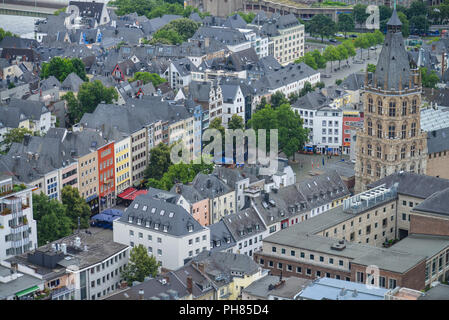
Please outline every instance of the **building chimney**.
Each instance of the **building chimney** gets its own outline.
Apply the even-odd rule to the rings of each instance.
[[[197,265],[200,272],[204,274],[205,272],[205,267],[204,263],[198,263],[198,265]]]
[[[139,300],[144,300],[144,290],[139,290]]]
[[[191,276],[188,276],[187,279],[187,290],[189,294],[192,294],[193,282],[193,281]]]

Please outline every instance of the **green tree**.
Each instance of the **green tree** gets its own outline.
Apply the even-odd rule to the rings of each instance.
[[[63,97],[63,98],[66,102],[68,110],[68,113],[67,113],[69,124],[73,125],[79,121],[84,113],[78,100],[74,94],[73,92],[67,92]]]
[[[260,103],[257,105],[256,110],[259,110],[264,108],[268,103],[265,97],[262,97]]]
[[[344,45],[342,44],[341,44],[336,47],[338,53],[339,69],[341,65],[341,60],[348,59],[349,56],[348,51]]]
[[[368,64],[367,67],[367,71],[373,73],[374,73],[376,69],[376,65],[372,64]]]
[[[107,104],[113,103],[113,101],[118,99],[118,94],[114,87],[109,88],[104,86],[99,80],[94,80],[96,81],[83,83],[79,88],[78,97],[77,97],[80,104],[83,113],[89,113],[93,112],[99,103],[103,102]]]
[[[170,157],[170,148],[165,144],[161,143],[155,147],[150,150],[150,159],[149,163],[144,172],[144,179],[148,179],[152,178],[157,180],[161,179],[164,173],[168,171],[168,169],[172,163]]]
[[[45,79],[51,76],[55,76],[62,83],[68,75],[73,72],[77,74],[82,80],[87,81],[88,79],[86,75],[84,63],[78,58],[70,58],[53,57],[48,63],[43,61],[40,74],[41,78]]]
[[[367,6],[362,4],[356,4],[353,8],[353,15],[356,23],[357,23],[360,25],[364,24],[369,16],[370,15],[366,13],[366,10]]]
[[[337,79],[335,82],[336,85],[340,85],[343,81],[342,79]]]
[[[359,36],[359,37],[355,39],[354,43],[355,47],[360,48],[360,59],[362,59],[363,48],[364,49],[370,48],[369,47],[369,43],[367,38],[363,36]]]
[[[144,85],[150,82],[152,82],[153,86],[155,87],[163,83],[167,82],[167,80],[161,77],[157,74],[156,73],[142,72],[136,72],[133,78],[129,80],[129,82],[133,82],[139,80],[143,81]]]
[[[410,24],[414,30],[420,33],[424,33],[428,32],[429,28],[429,24],[425,15],[420,15],[418,16],[413,16],[410,20]]]
[[[196,31],[199,27],[199,23],[192,20],[185,18],[183,18],[172,21],[154,33],[151,43],[160,43],[175,44],[179,44],[186,41],[193,36]]]
[[[245,126],[242,117],[241,117],[236,114],[234,114],[231,118],[228,123],[228,129],[236,130],[237,129],[241,129],[243,130]]]
[[[40,246],[61,238],[70,235],[72,231],[71,219],[66,216],[66,209],[63,204],[54,199],[50,200],[46,195],[41,192],[39,195],[33,194],[33,216],[37,223],[37,231],[38,245]]]
[[[273,108],[277,108],[281,105],[287,103],[288,103],[288,99],[285,96],[281,91],[276,91],[271,97],[270,102]]]
[[[62,203],[66,209],[66,214],[69,219],[70,217],[72,229],[78,228],[78,217],[80,220],[80,228],[89,228],[89,220],[91,212],[89,206],[86,202],[80,195],[78,189],[70,186],[65,186],[61,191],[61,197]]]
[[[8,85],[8,89],[12,89],[16,87],[14,83],[15,82],[10,82]]]
[[[314,15],[310,22],[309,31],[312,34],[319,35],[321,38],[322,43],[324,41],[324,37],[328,37],[332,36],[335,32],[336,28],[335,22],[329,17],[325,15],[321,14],[316,14],[318,15]]]
[[[288,157],[294,156],[296,151],[301,149],[307,139],[308,133],[307,129],[303,128],[303,123],[301,117],[295,112],[293,112],[289,104],[283,104],[276,109],[273,109],[270,105],[266,105],[263,109],[256,111],[248,123],[254,130],[263,129],[267,130],[267,145],[269,145],[270,138],[269,129],[278,129],[279,139],[278,141],[279,147]]]
[[[398,16],[402,24],[402,28],[401,29],[403,37],[406,38],[410,35],[410,31],[409,22],[406,16],[403,12],[398,12]]]
[[[15,35],[13,34],[9,31],[5,31],[4,29],[0,28],[0,41],[4,39],[3,38],[7,36],[11,36],[11,37]]]
[[[347,32],[351,32],[354,31],[355,27],[353,15],[349,14],[340,14],[338,17],[338,22],[337,26],[338,30],[344,33],[345,37],[346,39],[347,37]]]
[[[14,128],[6,132],[3,136],[3,140],[0,144],[3,149],[7,152],[10,148],[12,144],[12,143],[16,142],[17,143],[22,143],[23,140],[25,135],[30,134],[28,135],[33,135],[32,131],[26,128]]]
[[[331,73],[332,71],[332,65],[333,61],[337,61],[339,58],[339,53],[335,46],[327,46],[323,54],[323,55],[326,59],[326,60],[331,62]]]
[[[315,85],[315,87],[321,89],[325,87],[325,83],[321,81],[319,83],[318,81]]]
[[[321,54],[319,50],[315,49],[312,53],[313,56],[317,65],[318,69],[322,69],[326,68],[327,62],[325,57]]]
[[[346,49],[348,53],[348,58],[351,57],[355,58],[354,57],[356,56],[356,52],[355,47],[353,42],[349,40],[345,40],[347,41],[343,41],[342,44]]]
[[[242,12],[237,12],[243,19],[247,23],[251,23],[255,17],[256,16],[254,12],[250,12],[246,13]]]
[[[308,93],[313,91],[313,88],[310,82],[306,81],[304,84],[304,86],[301,90],[299,94],[299,97],[303,97],[304,96]]]
[[[424,68],[420,68],[421,76],[422,80],[422,84],[424,87],[431,88],[436,88],[436,85],[440,80],[437,74],[436,74],[435,70],[432,70],[430,71],[423,67]]]
[[[427,8],[426,4],[422,1],[414,1],[409,5],[411,6],[407,9],[406,16],[407,14],[407,19],[411,20],[413,17],[417,17],[423,15],[424,15],[425,18],[425,13],[427,12]]]
[[[291,93],[288,97],[289,102],[290,104],[294,104],[299,98],[299,94],[297,93]]]
[[[124,280],[130,285],[135,281],[143,282],[145,278],[149,276],[153,277],[153,278],[157,276],[159,264],[153,254],[149,257],[147,248],[140,244],[132,248],[128,264],[125,267],[121,275]]]
[[[303,62],[313,69],[316,70],[318,69],[318,65],[316,61],[314,56],[313,56],[312,52],[306,52],[304,56],[296,60],[295,59],[295,63],[301,63]]]

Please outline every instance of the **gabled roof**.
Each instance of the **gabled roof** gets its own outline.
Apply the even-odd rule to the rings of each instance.
[[[449,187],[445,189],[436,192],[416,206],[414,207],[413,211],[424,212],[428,212],[430,213],[449,217]]]
[[[248,208],[240,211],[236,213],[228,215],[222,219],[222,220],[232,235],[236,242],[255,236],[265,231],[266,229],[263,222],[259,217],[256,211],[252,208]]]
[[[78,92],[79,91],[79,87],[85,82],[75,73],[73,72],[69,74],[62,83],[61,86],[64,90],[69,90],[74,92]]]
[[[447,128],[443,128],[429,132],[428,131],[427,138],[427,142],[428,154],[436,153],[439,152],[448,151],[449,149],[449,127],[445,127]]]
[[[79,9],[80,17],[93,18],[98,22],[96,23],[100,23],[101,15],[103,8],[105,5],[105,3],[99,2],[94,2],[96,1],[90,2],[71,1],[70,0],[69,5],[74,5],[78,7]]]
[[[157,233],[166,234],[177,237],[184,236],[205,230],[184,208],[178,205],[153,197],[149,194],[145,194],[137,197],[130,205],[119,220],[122,223],[136,225],[140,222],[141,224],[141,228],[147,228]]]

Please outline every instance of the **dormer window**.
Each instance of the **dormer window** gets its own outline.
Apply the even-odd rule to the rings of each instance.
[[[169,218],[172,218],[174,216],[174,212],[170,212],[169,214]]]
[[[133,218],[131,217],[129,217],[128,220],[129,223],[132,223],[133,222]]]
[[[193,225],[188,225],[188,232],[193,232]]]
[[[168,227],[169,226],[165,225],[163,227],[163,232],[168,232]]]
[[[136,209],[140,206],[139,205],[137,202],[134,206],[134,209]]]
[[[230,243],[230,237],[227,237],[226,239],[226,243]]]
[[[216,243],[216,247],[219,247],[221,245],[221,241],[219,240],[217,240]]]
[[[155,223],[154,227],[156,231],[157,230],[159,229],[159,223]]]
[[[147,211],[147,206],[145,206],[147,205],[143,206],[142,210],[145,211]]]
[[[146,221],[146,227],[149,228],[150,226],[150,225],[149,221]]]
[[[163,216],[165,212],[164,210],[161,210],[160,213],[161,216]]]
[[[151,214],[152,212],[154,214],[156,210],[156,208],[152,208],[151,210]]]
[[[137,219],[137,224],[140,225],[141,225],[141,219]]]

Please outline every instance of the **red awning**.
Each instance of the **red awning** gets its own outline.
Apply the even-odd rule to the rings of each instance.
[[[135,193],[137,190],[134,188],[127,188],[127,189],[123,191],[123,192],[118,195],[118,197],[122,198],[127,199],[127,197],[133,193]]]
[[[147,194],[148,190],[138,190],[134,188],[127,188],[125,191],[117,196],[125,200],[133,200],[138,196],[143,194]]]

